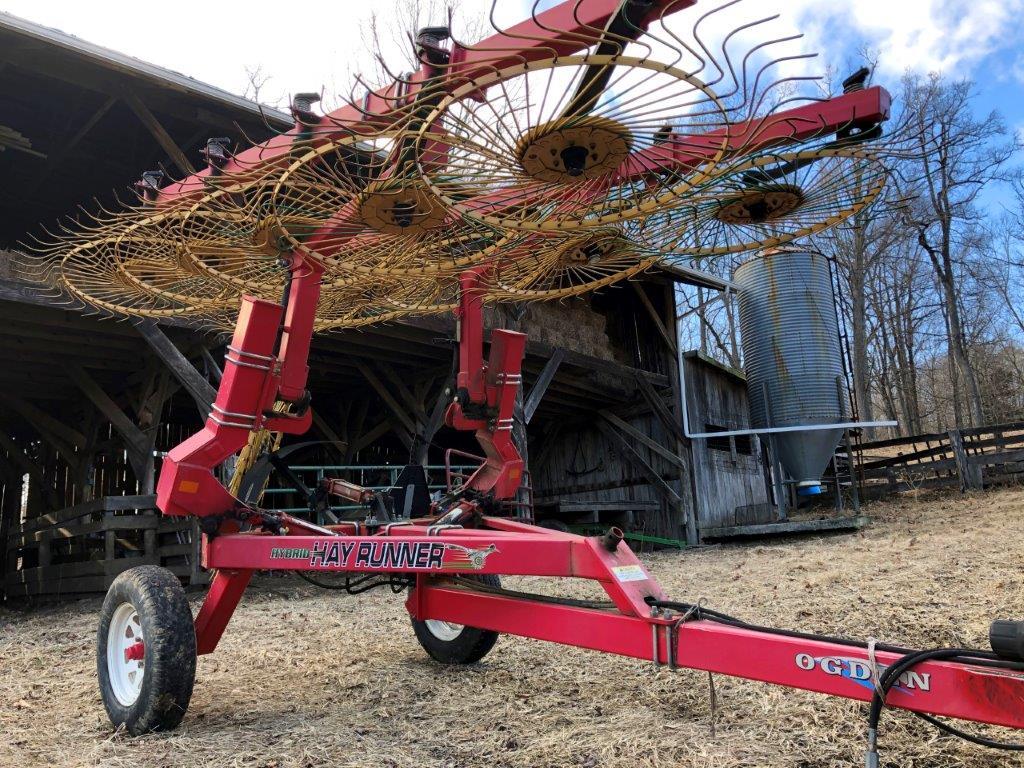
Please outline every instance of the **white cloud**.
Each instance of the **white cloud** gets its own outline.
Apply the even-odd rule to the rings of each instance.
[[[1024,0],[858,0],[854,3],[840,4],[815,0],[791,0],[787,13],[796,16],[801,26],[814,25],[827,28],[834,37],[812,37],[811,42],[825,52],[829,45],[849,46],[856,36],[881,54],[880,67],[887,74],[899,74],[906,70],[955,72],[968,74],[979,61],[999,47],[1015,47],[1021,36],[1019,19],[1024,10]],[[849,31],[850,39],[834,38],[845,30]]]

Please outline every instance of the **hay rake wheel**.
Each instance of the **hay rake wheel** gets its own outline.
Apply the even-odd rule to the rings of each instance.
[[[733,164],[696,191],[684,205],[655,214],[626,228],[631,239],[652,253],[681,254],[687,259],[722,256],[784,245],[798,239],[822,233],[842,223],[874,203],[882,194],[889,180],[889,172],[871,152],[856,147],[827,146],[792,152],[771,152]]]
[[[365,291],[356,282],[343,286],[328,286],[324,291],[317,311],[316,326],[317,331],[351,329],[389,322],[419,314],[428,314],[445,311],[446,307],[432,305],[428,291],[417,292],[406,282],[385,281],[374,284],[373,291]],[[395,298],[404,295],[411,297],[408,307],[401,304]]]
[[[420,163],[416,166],[424,182],[446,205],[466,216],[498,228],[523,231],[568,231],[605,226],[649,214],[684,200],[690,191],[711,175],[730,147],[727,132],[714,137],[714,129],[728,125],[728,109],[708,85],[672,65],[628,56],[593,54],[530,62],[488,72],[463,82],[438,104],[419,130],[420,156],[431,156],[427,147],[444,146],[447,163]],[[654,153],[639,170],[627,168],[632,153],[655,147],[670,132],[683,130],[709,135],[687,166],[661,162]],[[618,92],[613,99],[579,100],[579,84],[595,66],[614,73],[604,88]],[[479,102],[479,93],[487,91],[490,96]]]
[[[268,198],[270,178],[261,178],[220,181],[215,188],[199,197],[179,214],[175,223],[175,233],[181,244],[182,253],[189,261],[192,268],[205,274],[212,280],[234,287],[239,293],[247,292],[266,297],[279,296],[285,279],[285,271],[281,268],[282,258],[287,252],[280,233],[283,222],[270,214]]]
[[[586,230],[577,235],[528,237],[520,248],[495,262],[488,292],[489,297],[498,301],[540,301],[569,298],[612,285],[640,274],[656,264],[659,257],[641,251],[618,230]]]
[[[454,214],[419,180],[401,172],[404,165],[392,174],[394,157],[415,135],[404,131],[388,131],[370,135],[345,136],[310,149],[294,160],[278,177],[270,197],[271,210],[279,226],[283,243],[323,264],[329,276],[369,281],[404,276],[410,278],[425,274],[453,274],[483,262],[510,239],[503,231]],[[288,216],[297,210],[309,225],[298,228],[288,223]],[[367,162],[353,164],[353,157],[369,158]]]
[[[115,315],[162,317],[189,315],[213,319],[233,313],[240,294],[221,284],[181,268],[176,244],[165,232],[147,233],[135,229],[131,233],[90,240],[75,246],[62,259],[58,272],[61,285],[74,297]]]

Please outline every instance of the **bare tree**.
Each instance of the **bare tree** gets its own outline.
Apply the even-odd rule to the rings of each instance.
[[[254,102],[280,108],[286,100],[286,96],[282,93],[269,99],[265,88],[273,78],[265,72],[261,64],[254,67],[244,67],[247,83],[243,95],[247,99]]]
[[[419,68],[420,64],[416,51],[415,36],[419,30],[429,26],[450,26],[454,39],[473,44],[492,32],[486,18],[482,16],[470,16],[460,11],[456,4],[442,0],[395,0],[392,7],[395,12],[389,13],[386,20],[375,9],[360,24],[360,31],[370,50],[380,53],[374,62],[374,68],[365,73],[370,85],[377,87],[383,86]]]
[[[984,418],[981,394],[968,352],[958,289],[962,265],[979,194],[988,184],[1008,179],[1007,165],[1018,148],[1014,140],[1004,140],[1007,131],[1000,116],[994,112],[978,120],[973,113],[976,92],[971,82],[965,80],[950,82],[937,75],[924,78],[908,75],[904,84],[905,109],[916,130],[919,155],[910,174],[913,186],[920,194],[915,203],[907,209],[907,221],[915,233],[919,245],[929,257],[940,289],[947,328],[949,356],[951,361],[954,395],[960,396],[962,388],[968,411],[966,419],[961,403],[955,410],[956,425],[962,428],[966,423],[983,424]]]
[[[844,311],[850,332],[850,353],[855,401],[859,418],[865,421],[875,421],[871,387],[871,375],[869,353],[871,330],[869,323],[870,284],[881,263],[897,244],[902,235],[898,222],[883,205],[879,208],[860,211],[841,227],[820,238],[820,247],[833,259],[838,271],[841,285],[844,289],[840,304],[845,304]]]

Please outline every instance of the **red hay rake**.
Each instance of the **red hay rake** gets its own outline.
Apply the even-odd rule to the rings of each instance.
[[[449,663],[475,663],[505,633],[873,702],[868,765],[876,763],[875,730],[882,707],[1024,728],[1024,672],[1020,625],[995,623],[992,652],[961,649],[922,652],[753,626],[703,607],[670,600],[613,528],[598,538],[536,528],[501,513],[522,483],[523,463],[512,441],[513,412],[526,336],[494,329],[484,359],[483,305],[489,301],[528,301],[575,295],[626,279],[669,259],[692,261],[777,245],[835,226],[879,199],[903,136],[898,125],[881,132],[890,115],[890,95],[858,73],[832,98],[796,98],[790,86],[802,78],[771,78],[771,70],[797,57],[769,52],[789,39],[758,39],[736,65],[734,51],[704,44],[703,30],[733,11],[734,2],[698,16],[696,0],[570,0],[473,45],[450,42],[448,29],[424,29],[416,39],[420,69],[323,116],[311,111],[316,97],[296,97],[293,130],[239,152],[211,139],[205,170],[171,184],[147,174],[136,205],[101,216],[46,245],[42,266],[46,283],[92,308],[119,315],[180,316],[223,325],[241,302],[216,400],[202,430],[166,455],[159,480],[157,505],[164,514],[200,519],[203,565],[216,575],[194,623],[182,590],[170,573],[148,566],[118,577],[105,600],[99,635],[99,680],[110,719],[133,734],[177,726],[190,700],[197,654],[213,653],[254,571],[268,569],[339,575],[352,593],[378,585],[409,589],[406,603],[417,637],[430,656]],[[462,487],[434,503],[426,518],[392,519],[376,494],[336,479],[316,491],[368,506],[366,520],[322,526],[238,500],[213,471],[233,454],[267,449],[270,433],[300,435],[311,426],[307,360],[313,332],[453,310],[459,321],[458,377],[445,423],[475,434],[486,460]],[[501,588],[499,574],[587,578],[603,587],[607,601],[585,602],[526,595]],[[691,36],[675,32],[671,19],[697,16]],[[756,33],[772,19],[757,19],[735,35]]]

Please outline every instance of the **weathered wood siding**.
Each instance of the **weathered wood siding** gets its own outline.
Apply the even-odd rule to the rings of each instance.
[[[600,417],[595,414],[592,422],[566,426],[546,445],[542,436],[531,443],[531,456],[543,458],[543,463],[531,462],[531,470],[536,499],[542,503],[551,502],[556,497],[559,502],[640,502],[633,511],[638,530],[651,535],[685,540],[685,519],[673,512],[663,496],[644,476],[642,472],[621,455],[619,447],[611,443],[594,425]],[[688,481],[683,481],[686,487],[681,487],[679,470],[643,444],[632,443],[643,458],[682,498],[687,513],[692,513],[693,497]],[[643,414],[623,418],[627,423],[665,447],[672,444],[660,422],[652,415]]]
[[[769,522],[774,519],[765,480],[762,456],[763,447],[755,436],[730,441],[726,438],[717,441],[693,440],[691,449],[694,478],[698,526],[702,529]],[[746,386],[738,376],[700,357],[686,355],[684,370],[686,380],[688,412],[691,432],[705,432],[711,426],[732,430],[749,429],[749,410]],[[749,453],[743,450],[744,441],[749,447]]]
[[[192,519],[163,517],[155,510],[155,496],[118,496],[100,498],[68,508],[44,514],[11,527],[0,542],[9,557],[2,582],[6,596],[24,598],[65,596],[106,591],[116,576],[127,569],[142,565],[161,565],[190,584],[206,584],[209,575],[201,569],[197,521]]]

